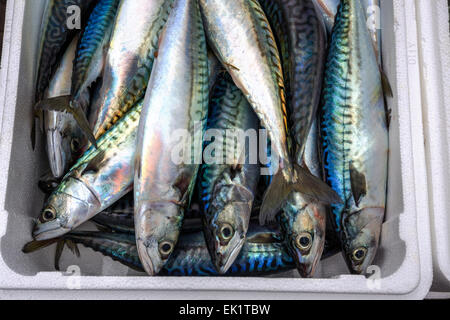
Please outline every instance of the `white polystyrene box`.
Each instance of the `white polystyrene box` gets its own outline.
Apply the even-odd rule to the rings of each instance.
[[[437,0],[433,6],[429,6],[427,0],[420,0],[418,4],[419,46],[421,61],[422,93],[426,154],[428,170],[428,178],[433,254],[434,277],[432,290],[438,292],[450,292],[450,161],[450,52],[450,42],[448,4],[447,0]]]
[[[294,271],[280,277],[258,278],[185,278],[148,277],[133,272],[91,250],[82,250],[80,260],[67,253],[63,257],[63,266],[80,265],[81,277],[68,276],[53,269],[54,247],[31,255],[23,255],[20,248],[29,240],[33,221],[41,209],[43,198],[36,186],[39,176],[47,167],[43,144],[38,144],[35,151],[31,151],[30,138],[31,114],[39,32],[44,0],[8,0],[1,74],[0,105],[0,297],[43,298],[61,297],[84,298],[116,297],[125,298],[245,298],[249,299],[264,298],[423,298],[428,293],[432,280],[431,243],[428,204],[427,174],[425,159],[417,38],[416,5],[415,0],[382,0],[383,50],[384,66],[394,90],[394,98],[388,101],[393,111],[390,135],[391,150],[389,172],[389,191],[386,220],[383,226],[380,248],[374,263],[381,271],[369,279],[362,276],[349,275],[342,258],[339,254],[321,263],[316,279],[300,279]]]

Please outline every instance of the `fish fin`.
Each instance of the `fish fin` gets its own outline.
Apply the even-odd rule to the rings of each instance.
[[[298,165],[294,165],[295,175],[298,178],[293,182],[289,181],[285,178],[291,174],[281,170],[277,172],[263,197],[260,213],[260,224],[264,224],[268,221],[273,221],[275,217],[291,192],[296,191],[309,198],[311,202],[318,202],[328,204],[342,203],[342,201],[336,192],[320,179],[311,174],[306,170]]]
[[[358,171],[353,164],[352,162],[350,165],[350,170],[351,188],[353,196],[356,206],[359,206],[359,204],[362,198],[367,194],[367,190],[366,181],[365,175]]]
[[[79,258],[81,256],[80,253],[79,249],[76,243],[70,240],[66,240],[67,247],[69,248],[71,252]]]
[[[241,70],[237,67],[231,64],[227,63],[224,64],[227,66],[231,69],[236,70],[234,71],[239,71]]]
[[[297,176],[297,181],[293,185],[293,189],[298,192],[306,196],[311,197],[313,201],[315,201],[326,204],[330,205],[331,204],[343,203],[342,200],[336,192],[324,182],[320,179],[313,175],[307,170],[298,165],[294,164],[294,169]]]
[[[233,199],[233,202],[241,202],[248,203],[252,201],[253,201],[254,197],[252,193],[246,188],[242,186],[236,185],[232,185],[229,191],[228,199]]]
[[[71,114],[74,118],[84,134],[93,145],[97,148],[97,143],[85,114],[81,107],[73,107],[72,96],[66,95],[42,100],[36,104],[35,109],[38,110],[47,110],[63,112],[67,112]]]
[[[272,181],[264,194],[259,215],[260,224],[263,225],[274,220],[276,216],[282,207],[288,195],[292,190],[290,187],[289,183],[284,177],[284,173],[280,170],[272,177]]]
[[[381,85],[382,83],[383,92],[386,96],[391,97],[393,97],[393,92],[392,87],[388,78],[386,74],[382,68],[380,66]]]
[[[65,245],[65,240],[61,239],[63,240],[58,241],[57,244],[55,254],[54,262],[54,266],[55,270],[60,271],[60,264],[59,266],[60,261]]]
[[[80,175],[86,172],[92,171],[93,172],[98,172],[101,166],[107,159],[105,159],[106,152],[104,151],[106,150],[100,150],[97,155],[90,160],[89,162],[80,173]]]
[[[90,171],[93,172],[98,172],[99,169],[101,164],[102,164],[105,159],[105,150],[100,150],[97,155],[92,158],[84,167],[82,166],[76,168],[72,170],[69,176],[75,178],[79,178],[85,173]]]
[[[40,241],[32,241],[24,245],[22,252],[26,254],[32,253],[39,250],[47,247],[59,241],[61,239],[57,238],[55,239],[46,240]]]

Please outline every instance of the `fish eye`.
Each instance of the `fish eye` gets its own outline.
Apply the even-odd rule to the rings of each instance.
[[[367,249],[363,247],[362,247],[354,250],[352,254],[352,259],[356,262],[360,262],[364,260],[366,256],[367,252]]]
[[[174,248],[174,244],[168,241],[164,241],[159,244],[159,250],[160,254],[164,257],[166,257],[171,254]]]
[[[80,148],[80,143],[78,139],[77,138],[73,138],[71,141],[70,145],[72,153],[73,152],[77,152]]]
[[[219,236],[222,240],[227,241],[231,239],[233,237],[234,233],[234,228],[229,224],[224,224],[220,227]]]
[[[43,223],[52,221],[56,219],[56,213],[54,209],[52,208],[46,208],[43,212],[41,216],[41,222],[43,222]]]
[[[296,244],[297,248],[303,251],[306,251],[311,249],[312,245],[312,238],[311,234],[305,232],[298,235],[296,239]]]

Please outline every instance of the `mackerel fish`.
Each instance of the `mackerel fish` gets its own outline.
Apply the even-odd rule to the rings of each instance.
[[[213,262],[220,274],[225,274],[234,262],[245,242],[247,232],[252,211],[252,206],[260,175],[260,169],[256,158],[251,160],[250,148],[246,148],[245,140],[247,136],[255,141],[249,141],[257,146],[259,121],[241,91],[236,87],[228,74],[221,74],[216,84],[210,102],[210,113],[207,126],[208,132],[214,133],[214,143],[210,141],[213,137],[205,134],[205,154],[211,153],[213,162],[202,164],[200,173],[201,207],[203,212],[204,230],[206,241]],[[242,145],[235,145],[235,136]],[[257,155],[257,150],[254,150],[253,155]]]
[[[343,200],[343,204],[332,206],[333,221],[336,231],[339,232],[345,259],[352,273],[365,273],[375,257],[385,212],[389,145],[388,130],[381,78],[375,53],[372,46],[371,37],[366,26],[366,20],[363,8],[359,0],[342,0],[337,14],[327,61],[324,84],[321,123],[322,156],[326,180]]]
[[[197,0],[176,0],[161,38],[157,57],[150,79],[144,102],[144,107],[139,129],[137,144],[134,187],[135,197],[135,223],[137,247],[140,259],[146,272],[150,275],[157,275],[175,248],[182,225],[184,212],[188,209],[201,159],[198,159],[196,150],[200,150],[207,118],[208,106],[208,63],[206,43]],[[176,133],[181,132],[181,136]]]

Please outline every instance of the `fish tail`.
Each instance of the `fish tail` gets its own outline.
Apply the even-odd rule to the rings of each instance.
[[[93,145],[97,148],[97,143],[85,114],[82,108],[78,105],[74,107],[74,102],[71,95],[66,95],[68,96],[63,96],[45,99],[42,100],[36,104],[35,109],[38,111],[43,110],[63,112],[67,112],[71,114],[74,118],[78,124],[82,131]]]
[[[309,171],[298,165],[294,165],[293,167],[287,167],[280,170],[273,176],[272,181],[264,195],[259,217],[260,223],[262,225],[274,221],[276,216],[281,209],[291,192],[298,192],[308,199],[312,202],[317,202],[332,205],[330,204],[342,203],[342,201],[336,192],[321,180],[314,176]]]

